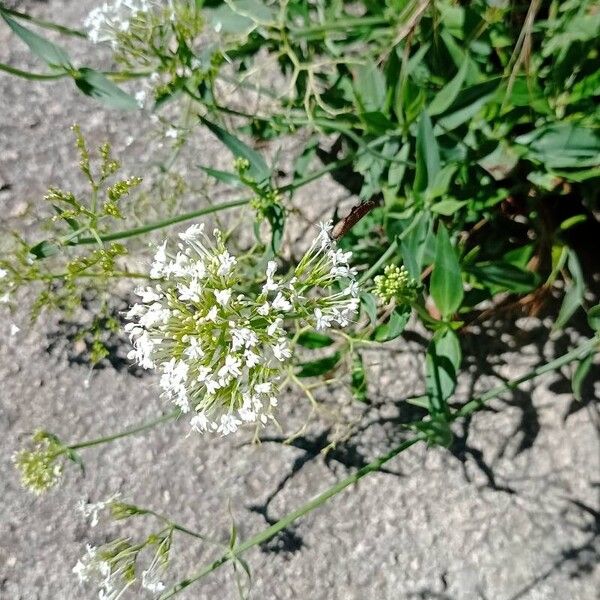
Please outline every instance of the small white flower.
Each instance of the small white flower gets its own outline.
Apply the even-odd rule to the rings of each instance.
[[[276,359],[282,362],[291,357],[291,352],[285,340],[284,341],[280,341],[275,345],[273,347],[273,353]]]
[[[169,127],[165,132],[165,137],[175,139],[177,138],[179,134],[178,130],[173,127]]]
[[[8,273],[8,271],[2,268],[0,268],[0,279],[2,279],[6,277]]]
[[[177,285],[177,288],[179,293],[178,298],[183,302],[188,301],[197,302],[200,300],[201,286],[199,281],[193,278],[188,285],[181,283]]]
[[[193,360],[198,359],[202,359],[205,354],[201,347],[198,337],[191,337],[189,340],[189,345],[184,352],[184,354]]]
[[[179,238],[184,241],[189,242],[194,241],[198,239],[202,236],[204,229],[204,224],[194,224],[189,227],[183,232],[179,234]]]
[[[314,315],[316,322],[316,326],[315,324],[317,330],[323,330],[331,327],[331,323],[333,319],[333,316],[324,314],[321,309],[317,308],[314,311]]]
[[[277,310],[288,312],[292,310],[292,304],[288,300],[284,298],[283,294],[280,291],[275,298],[272,303],[272,307]]]
[[[217,374],[219,378],[224,378],[229,375],[235,377],[241,376],[241,372],[240,369],[241,363],[238,358],[231,355],[226,356],[224,365],[220,368]]]
[[[190,421],[191,429],[197,432],[200,433],[207,431],[210,424],[210,422],[204,412],[199,412],[193,416]]]
[[[261,357],[256,354],[250,350],[245,350],[244,355],[246,362],[246,366],[250,369],[261,363]]]
[[[262,382],[264,383],[257,384],[255,387],[255,391],[258,393],[267,394],[271,392],[272,386],[271,382]]]
[[[143,288],[139,287],[135,291],[136,294],[141,297],[141,301],[145,304],[148,303],[155,302],[161,299],[162,295],[156,292],[156,290],[150,287]]]
[[[223,290],[215,290],[214,293],[217,303],[223,307],[227,306],[230,300],[232,294],[232,290],[228,288]]]
[[[17,334],[20,330],[20,329],[17,325],[13,323],[10,328],[10,335],[13,336]]]
[[[265,303],[260,306],[257,310],[257,313],[263,316],[267,316],[268,315],[270,310],[270,306],[268,301],[265,302]]]
[[[213,305],[207,313],[203,318],[204,321],[211,322],[216,322],[218,317],[218,312],[217,307]]]
[[[218,275],[224,276],[228,275],[233,267],[237,263],[235,257],[231,256],[227,250],[217,256],[218,269],[217,270]]]
[[[216,431],[224,436],[230,433],[233,433],[237,431],[238,427],[242,422],[231,414],[223,414],[220,419],[220,423]]]
[[[10,301],[10,294],[11,293],[7,292],[1,296],[0,297],[0,303],[6,304],[7,303]]]

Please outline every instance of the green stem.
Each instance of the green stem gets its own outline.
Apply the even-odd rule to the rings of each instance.
[[[19,77],[31,80],[54,80],[69,76],[70,75],[66,71],[62,71],[59,73],[52,74],[40,73],[36,73],[30,72],[13,67],[4,63],[0,63],[0,70]]]
[[[375,274],[397,250],[398,246],[397,240],[394,240],[388,247],[386,251],[381,256],[366,272],[362,274],[358,281],[359,285],[365,282]]]
[[[83,38],[87,38],[87,34],[84,31],[71,28],[48,21],[34,17],[28,14],[17,11],[0,4],[0,14],[5,13],[11,16],[28,21],[43,28],[54,30],[66,35],[76,36]]]
[[[380,470],[384,464],[419,441],[425,440],[425,436],[421,434],[415,437],[405,441],[401,444],[341,481],[284,517],[276,523],[247,540],[223,555],[197,573],[175,585],[161,596],[159,600],[167,600],[197,581],[231,560],[235,560],[242,554],[254,546],[264,543],[281,531],[306,514],[317,508],[331,498],[369,474]]]
[[[225,203],[221,203],[190,212],[174,216],[163,220],[138,227],[106,234],[100,235],[99,239],[103,242],[118,240],[140,235],[175,224],[219,211],[246,205],[250,202],[251,198],[245,198]],[[93,237],[85,237],[74,242],[70,245],[92,244],[98,241]]]
[[[600,333],[592,338],[587,340],[572,350],[562,356],[536,368],[524,375],[508,381],[490,390],[479,397],[468,402],[459,409],[454,412],[452,416],[453,420],[471,415],[474,412],[485,406],[487,402],[505,392],[516,388],[522,383],[537,377],[548,372],[553,371],[575,360],[579,360],[584,358],[594,351],[595,347],[600,344]]]
[[[140,433],[153,428],[158,425],[175,419],[181,415],[181,411],[177,409],[175,410],[143,424],[128,428],[120,432],[111,435],[77,443],[67,446],[71,450],[77,450],[103,444],[132,435]]]

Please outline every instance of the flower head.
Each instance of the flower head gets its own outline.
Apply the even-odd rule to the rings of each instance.
[[[66,450],[62,443],[52,434],[42,431],[37,431],[32,438],[33,445],[32,449],[24,449],[17,452],[13,458],[16,467],[21,473],[22,485],[39,495],[56,485],[60,481],[63,470],[62,466],[58,461]]]
[[[164,245],[159,248],[152,265],[151,276],[161,276],[154,287],[138,290],[142,301],[126,313],[131,322],[126,327],[134,346],[129,356],[144,368],[159,370],[162,396],[191,414],[190,426],[196,432],[210,431],[225,435],[235,432],[244,423],[267,423],[277,402],[278,385],[293,351],[284,328],[286,320],[293,318],[305,325],[325,329],[335,324],[346,326],[358,308],[357,289],[349,263],[352,254],[337,250],[330,239],[317,238],[296,268],[286,275],[277,276],[277,262],[269,261],[260,291],[251,296],[241,286],[245,276],[242,265],[226,249],[221,232],[215,231],[213,239],[198,225],[193,225],[180,235],[179,251],[173,256]],[[348,281],[340,281],[339,268],[345,268]],[[325,294],[324,289],[336,286],[343,291]]]
[[[384,274],[376,276],[374,280],[375,286],[375,293],[383,303],[389,303],[392,299],[396,299],[401,302],[408,303],[415,300],[420,287],[420,283],[411,278],[404,266],[398,267],[397,265],[389,264],[384,269]]]

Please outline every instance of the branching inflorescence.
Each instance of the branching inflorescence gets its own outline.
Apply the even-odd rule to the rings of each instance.
[[[126,328],[135,347],[129,354],[142,368],[159,370],[162,394],[186,413],[193,412],[190,424],[198,432],[213,431],[224,435],[235,432],[242,423],[266,424],[272,417],[283,374],[288,368],[292,350],[285,328],[286,320],[294,319],[303,325],[325,330],[335,324],[341,327],[348,325],[359,306],[355,269],[348,265],[352,254],[336,248],[329,235],[331,224],[322,224],[320,233],[293,271],[286,275],[276,276],[277,263],[269,260],[264,278],[253,295],[247,285],[243,286],[243,266],[227,249],[221,233],[215,229],[213,241],[204,231],[203,225],[195,224],[179,235],[181,239],[176,255],[169,254],[166,241],[156,252],[150,273],[156,285],[136,290],[142,300],[130,309]],[[341,290],[325,294],[323,290],[335,286]]]

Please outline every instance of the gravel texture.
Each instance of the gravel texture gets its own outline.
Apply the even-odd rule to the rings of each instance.
[[[490,408],[457,427],[455,443],[449,451],[416,446],[389,463],[387,472],[370,475],[261,548],[253,548],[245,557],[252,571],[251,599],[378,600],[426,599],[430,600],[594,600],[600,588],[600,481],[598,367],[578,404],[569,392],[569,370],[541,378],[490,404]],[[406,433],[397,425],[412,414],[403,398],[423,392],[422,361],[424,339],[414,327],[399,343],[363,353],[369,369],[369,406],[358,407],[338,388],[318,392],[328,409],[350,420],[360,418],[361,426],[327,455],[318,452],[336,432],[329,414],[315,415],[305,433],[288,446],[270,440],[254,446],[246,435],[224,439],[187,436],[185,423],[172,423],[114,443],[82,451],[87,474],[68,466],[62,485],[39,499],[22,489],[10,458],[29,432],[40,426],[71,442],[113,432],[158,415],[163,409],[153,376],[137,377],[117,361],[93,372],[63,340],[70,326],[51,317],[29,325],[26,310],[0,311],[0,482],[0,599],[55,600],[97,597],[92,589],[80,588],[70,570],[88,542],[102,543],[116,534],[135,536],[150,532],[153,522],[142,519],[90,528],[74,508],[80,498],[99,500],[119,490],[125,499],[165,514],[191,528],[226,541],[233,516],[240,540],[247,538],[398,442]],[[3,230],[16,229],[29,239],[36,239],[42,194],[50,183],[80,189],[68,126],[78,121],[92,141],[110,139],[132,173],[136,164],[148,164],[161,149],[146,118],[107,111],[74,91],[70,82],[34,83],[0,74],[0,206]],[[462,335],[466,368],[458,395],[488,388],[568,349],[581,335],[575,330],[553,337],[544,321],[527,317],[502,328],[493,323]],[[227,166],[230,157],[210,136],[202,131],[184,153],[177,169],[193,179],[197,163]],[[183,537],[176,539],[171,583],[217,557],[219,551]],[[346,198],[345,191],[330,181],[303,189],[294,200],[312,220]],[[191,599],[226,599],[238,597],[233,570],[227,565],[179,595]],[[37,15],[76,25],[94,3],[55,0],[20,4]],[[2,23],[0,27],[0,62],[42,70]],[[284,431],[294,431],[310,414],[308,402],[293,391],[280,403]],[[90,62],[91,51],[81,44],[72,53],[81,63]],[[298,217],[293,233],[302,238],[306,222]],[[186,198],[181,208],[197,206],[198,198]],[[12,322],[22,327],[15,337],[8,334]],[[266,437],[278,441],[282,433],[269,429]],[[117,347],[114,356],[124,356],[126,347]],[[282,151],[294,155],[291,142]]]

